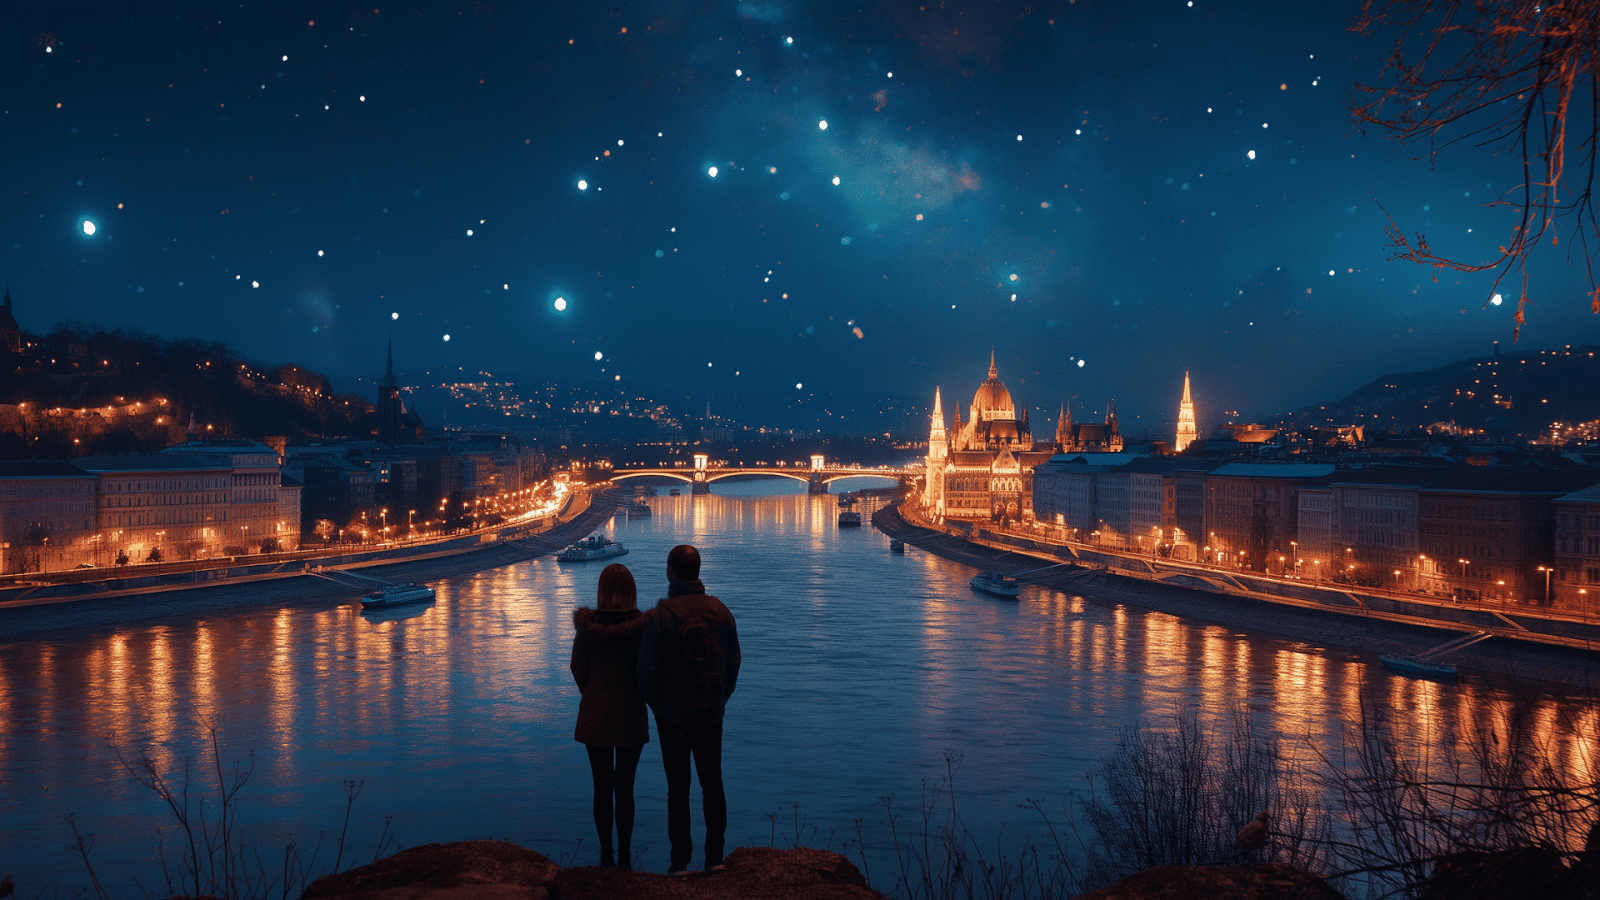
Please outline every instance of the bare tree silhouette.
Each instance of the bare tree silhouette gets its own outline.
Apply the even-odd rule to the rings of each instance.
[[[1392,34],[1395,48],[1376,83],[1358,85],[1350,107],[1355,123],[1379,128],[1403,145],[1426,145],[1417,158],[1435,159],[1441,151],[1461,141],[1517,156],[1522,166],[1522,182],[1488,205],[1515,209],[1518,219],[1495,258],[1474,264],[1436,253],[1422,232],[1409,237],[1391,215],[1386,230],[1397,259],[1465,273],[1496,272],[1486,298],[1492,298],[1508,274],[1520,277],[1513,340],[1524,322],[1528,303],[1528,259],[1546,241],[1558,247],[1561,220],[1567,220],[1586,269],[1591,311],[1600,315],[1600,284],[1595,279],[1594,256],[1600,236],[1593,203],[1597,129],[1600,125],[1600,54],[1600,0],[1367,0],[1349,29],[1363,35]]]

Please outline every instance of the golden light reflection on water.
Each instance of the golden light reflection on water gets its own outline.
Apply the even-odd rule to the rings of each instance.
[[[805,797],[808,816],[829,826],[872,814],[874,799],[894,790],[911,797],[947,749],[966,755],[974,827],[1012,820],[1022,797],[1058,796],[1079,783],[1125,728],[1144,722],[1166,728],[1176,713],[1224,724],[1241,703],[1283,742],[1291,758],[1336,747],[1345,726],[1374,711],[1404,717],[1413,746],[1462,741],[1510,712],[1508,695],[1469,676],[1452,686],[1391,676],[1359,652],[1307,646],[1034,586],[1017,602],[985,597],[967,586],[973,570],[914,549],[896,556],[873,528],[838,530],[836,497],[797,495],[756,499],[686,494],[652,498],[652,518],[612,522],[646,610],[665,592],[664,555],[677,542],[701,544],[708,589],[724,597],[738,615],[747,668],[731,711],[725,756],[746,802],[730,839],[765,842],[769,823],[753,809]],[[153,744],[169,763],[197,753],[208,721],[220,720],[229,754],[259,753],[254,795],[311,834],[329,823],[300,810],[337,795],[341,778],[368,778],[367,815],[395,812],[412,843],[502,834],[550,853],[587,830],[587,766],[570,733],[577,698],[567,670],[574,606],[591,604],[600,567],[564,566],[546,558],[436,583],[436,602],[379,614],[361,613],[350,600],[333,607],[294,605],[235,610],[6,645],[0,661],[0,798],[24,797],[21,822],[55,821],[67,810],[92,818],[134,814],[135,792],[99,788],[109,779],[104,737]],[[1569,774],[1593,773],[1600,711],[1552,693],[1540,696],[1533,719]],[[0,821],[0,842],[36,847],[62,871],[78,871],[60,841]],[[148,857],[148,847],[128,847],[130,858]]]

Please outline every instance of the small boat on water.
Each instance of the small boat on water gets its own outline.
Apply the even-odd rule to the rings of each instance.
[[[891,553],[901,554],[905,554],[905,542],[899,539],[891,539],[889,543],[889,548]]]
[[[1017,599],[1020,594],[1020,586],[1014,577],[999,573],[984,572],[975,576],[968,582],[971,588],[978,591],[1009,599]]]
[[[433,589],[422,585],[404,584],[369,592],[362,597],[361,605],[364,610],[381,609],[412,603],[435,600],[436,594]]]
[[[653,514],[651,507],[641,499],[636,499],[631,505],[629,511],[630,518],[640,518],[649,517]]]
[[[556,559],[561,562],[583,562],[609,558],[627,554],[628,550],[622,545],[611,540],[602,534],[590,536],[563,549]]]
[[[677,488],[672,488],[669,492],[669,496],[681,496],[681,491]]]
[[[1384,667],[1418,677],[1446,680],[1454,680],[1458,674],[1456,666],[1452,664],[1415,656],[1396,655],[1379,657]]]
[[[838,504],[842,510],[838,517],[838,527],[845,528],[861,528],[862,520],[861,514],[853,509],[856,500],[851,494],[846,494],[840,497]]]
[[[1379,656],[1383,667],[1415,677],[1443,680],[1455,680],[1458,673],[1455,665],[1443,661],[1444,656],[1467,648],[1491,638],[1493,634],[1488,631],[1479,631],[1458,637],[1440,646],[1415,654],[1396,654]]]
[[[647,486],[640,489],[639,492],[642,496],[652,497],[657,495],[657,488],[653,486]]]

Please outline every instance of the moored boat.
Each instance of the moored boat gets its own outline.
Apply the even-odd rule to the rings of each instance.
[[[1384,667],[1418,677],[1446,680],[1454,680],[1458,674],[1456,665],[1416,656],[1395,655],[1393,656],[1380,656],[1380,660]]]
[[[839,513],[838,522],[838,526],[842,528],[848,527],[859,528],[862,524],[862,518],[860,513],[852,509],[848,509]]]
[[[975,590],[1010,599],[1017,599],[1020,594],[1020,586],[1014,577],[1000,573],[985,572],[974,576],[969,582],[970,587]]]
[[[361,605],[364,610],[379,609],[435,599],[436,594],[433,589],[423,585],[404,584],[373,591],[362,596]]]
[[[588,537],[563,549],[556,559],[562,562],[579,562],[603,559],[624,555],[629,551],[621,544],[614,542],[603,535],[596,534]]]
[[[669,496],[681,496],[681,491],[677,488],[672,488],[669,492]]]
[[[889,543],[889,548],[891,553],[901,554],[905,554],[905,542],[899,539],[891,539]]]
[[[631,505],[629,511],[630,517],[637,518],[649,517],[653,514],[651,507],[641,499],[637,499]]]

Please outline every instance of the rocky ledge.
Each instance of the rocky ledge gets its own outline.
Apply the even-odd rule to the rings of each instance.
[[[419,846],[364,867],[318,879],[303,893],[306,900],[537,900],[594,900],[623,897],[645,900],[775,900],[802,897],[824,900],[867,900],[884,896],[870,889],[856,867],[840,854],[820,850],[740,848],[727,857],[725,873],[696,873],[685,878],[596,867],[563,868],[536,852],[505,842],[475,841]]]

